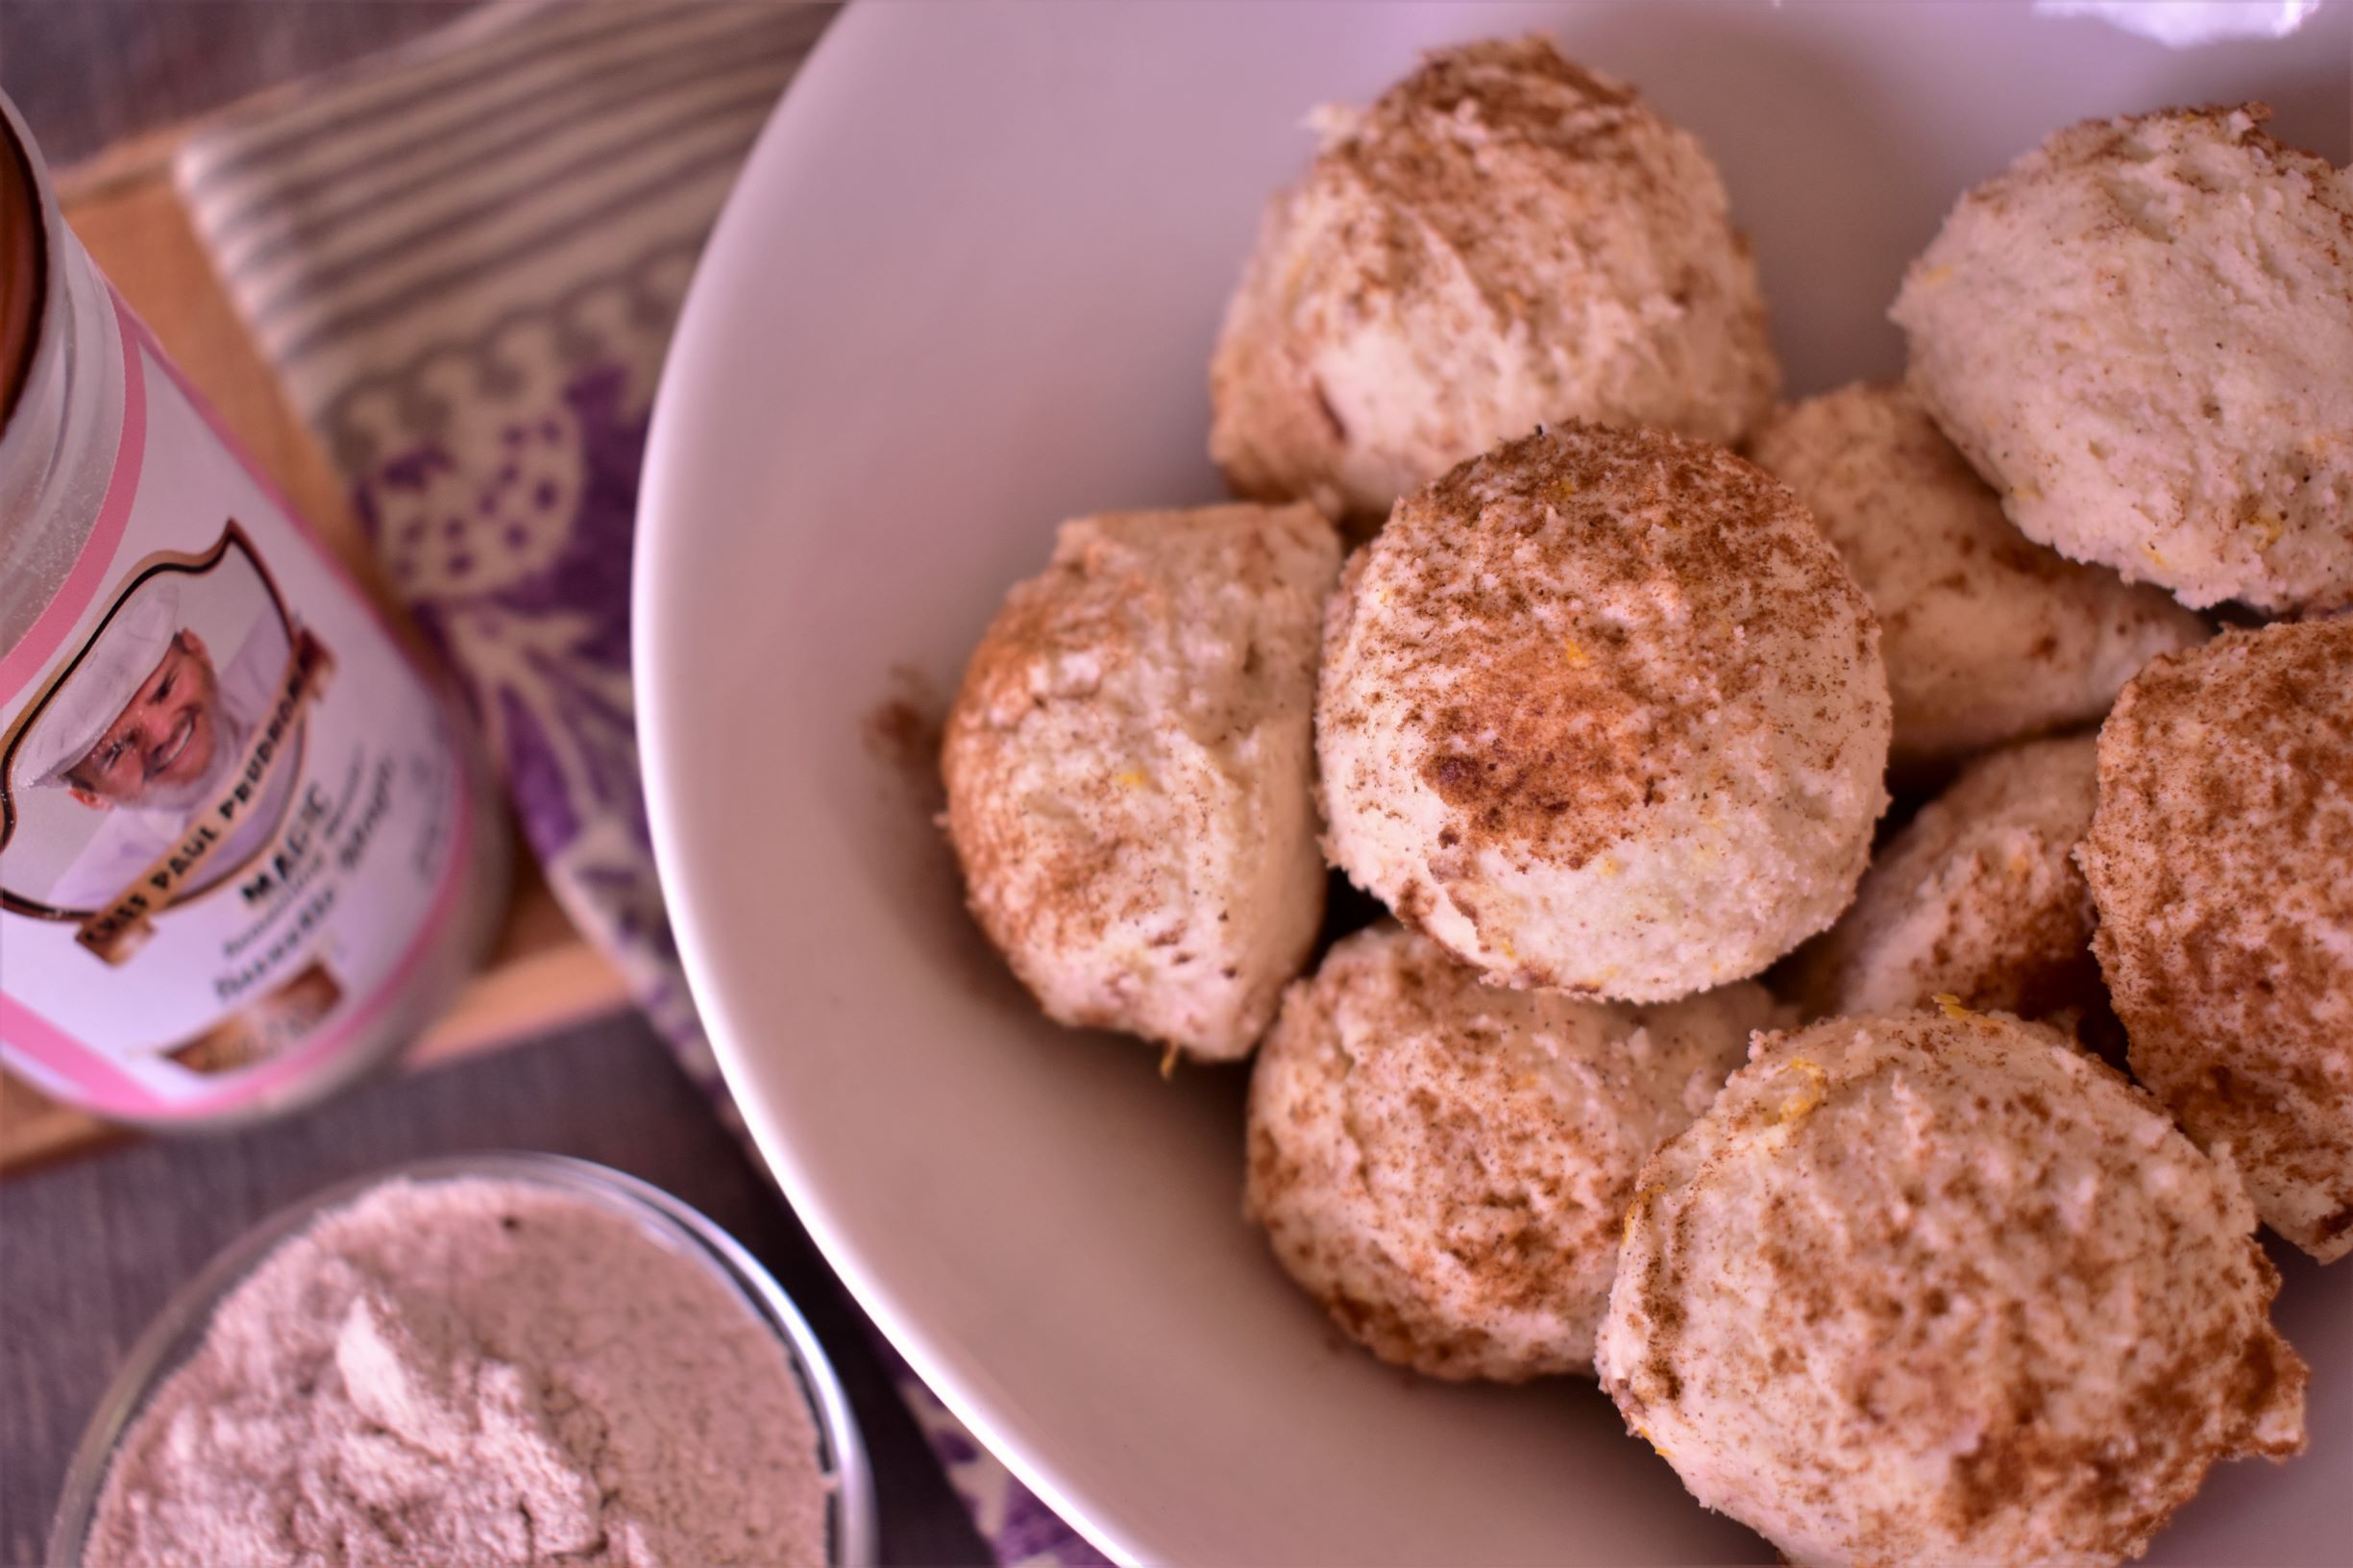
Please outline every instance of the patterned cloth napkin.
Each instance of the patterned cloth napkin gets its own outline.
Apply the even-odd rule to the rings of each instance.
[[[652,861],[636,748],[628,645],[630,547],[650,403],[672,328],[701,245],[766,115],[830,19],[832,8],[768,1],[501,0],[411,46],[211,124],[188,138],[174,170],[184,203],[245,322],[352,486],[360,516],[397,589],[464,679],[548,880],[578,927],[609,954],[688,1068],[734,1119],[680,970]],[[903,1368],[900,1385],[1001,1563],[1078,1563],[1103,1560],[1028,1492]]]

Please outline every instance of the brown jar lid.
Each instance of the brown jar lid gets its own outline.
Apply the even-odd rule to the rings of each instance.
[[[5,121],[0,119],[0,428],[4,428],[21,392],[32,364],[39,309],[46,284],[40,208],[28,157]]]

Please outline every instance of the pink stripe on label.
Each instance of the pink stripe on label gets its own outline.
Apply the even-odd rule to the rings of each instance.
[[[145,1086],[9,994],[0,992],[0,1041],[86,1095],[88,1105],[104,1113],[141,1114],[160,1108],[160,1103]]]
[[[124,411],[115,463],[93,527],[56,597],[17,646],[0,656],[0,702],[6,702],[26,687],[62,645],[103,584],[129,519],[144,456],[146,421],[144,380],[137,338],[127,329],[120,336],[124,361]]]

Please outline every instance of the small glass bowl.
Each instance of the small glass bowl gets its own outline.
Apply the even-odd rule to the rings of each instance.
[[[548,1154],[517,1152],[429,1159],[404,1164],[328,1188],[269,1216],[231,1244],[175,1294],[135,1346],[104,1395],[72,1459],[48,1540],[49,1568],[81,1568],[86,1541],[116,1446],[158,1388],[200,1349],[217,1305],[284,1242],[330,1211],[346,1206],[384,1182],[480,1179],[530,1184],[584,1198],[629,1218],[662,1245],[701,1262],[756,1316],[774,1330],[800,1384],[818,1431],[820,1470],[829,1485],[827,1562],[835,1568],[866,1568],[874,1561],[875,1510],[871,1478],[860,1433],[846,1395],[816,1336],[776,1282],[734,1238],[703,1215],[650,1184],[592,1163]]]

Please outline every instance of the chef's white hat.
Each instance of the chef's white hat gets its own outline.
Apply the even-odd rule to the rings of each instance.
[[[50,694],[21,744],[12,773],[22,784],[58,787],[107,733],[159,664],[182,626],[180,590],[176,575],[162,574],[149,579],[115,613],[64,682]]]

